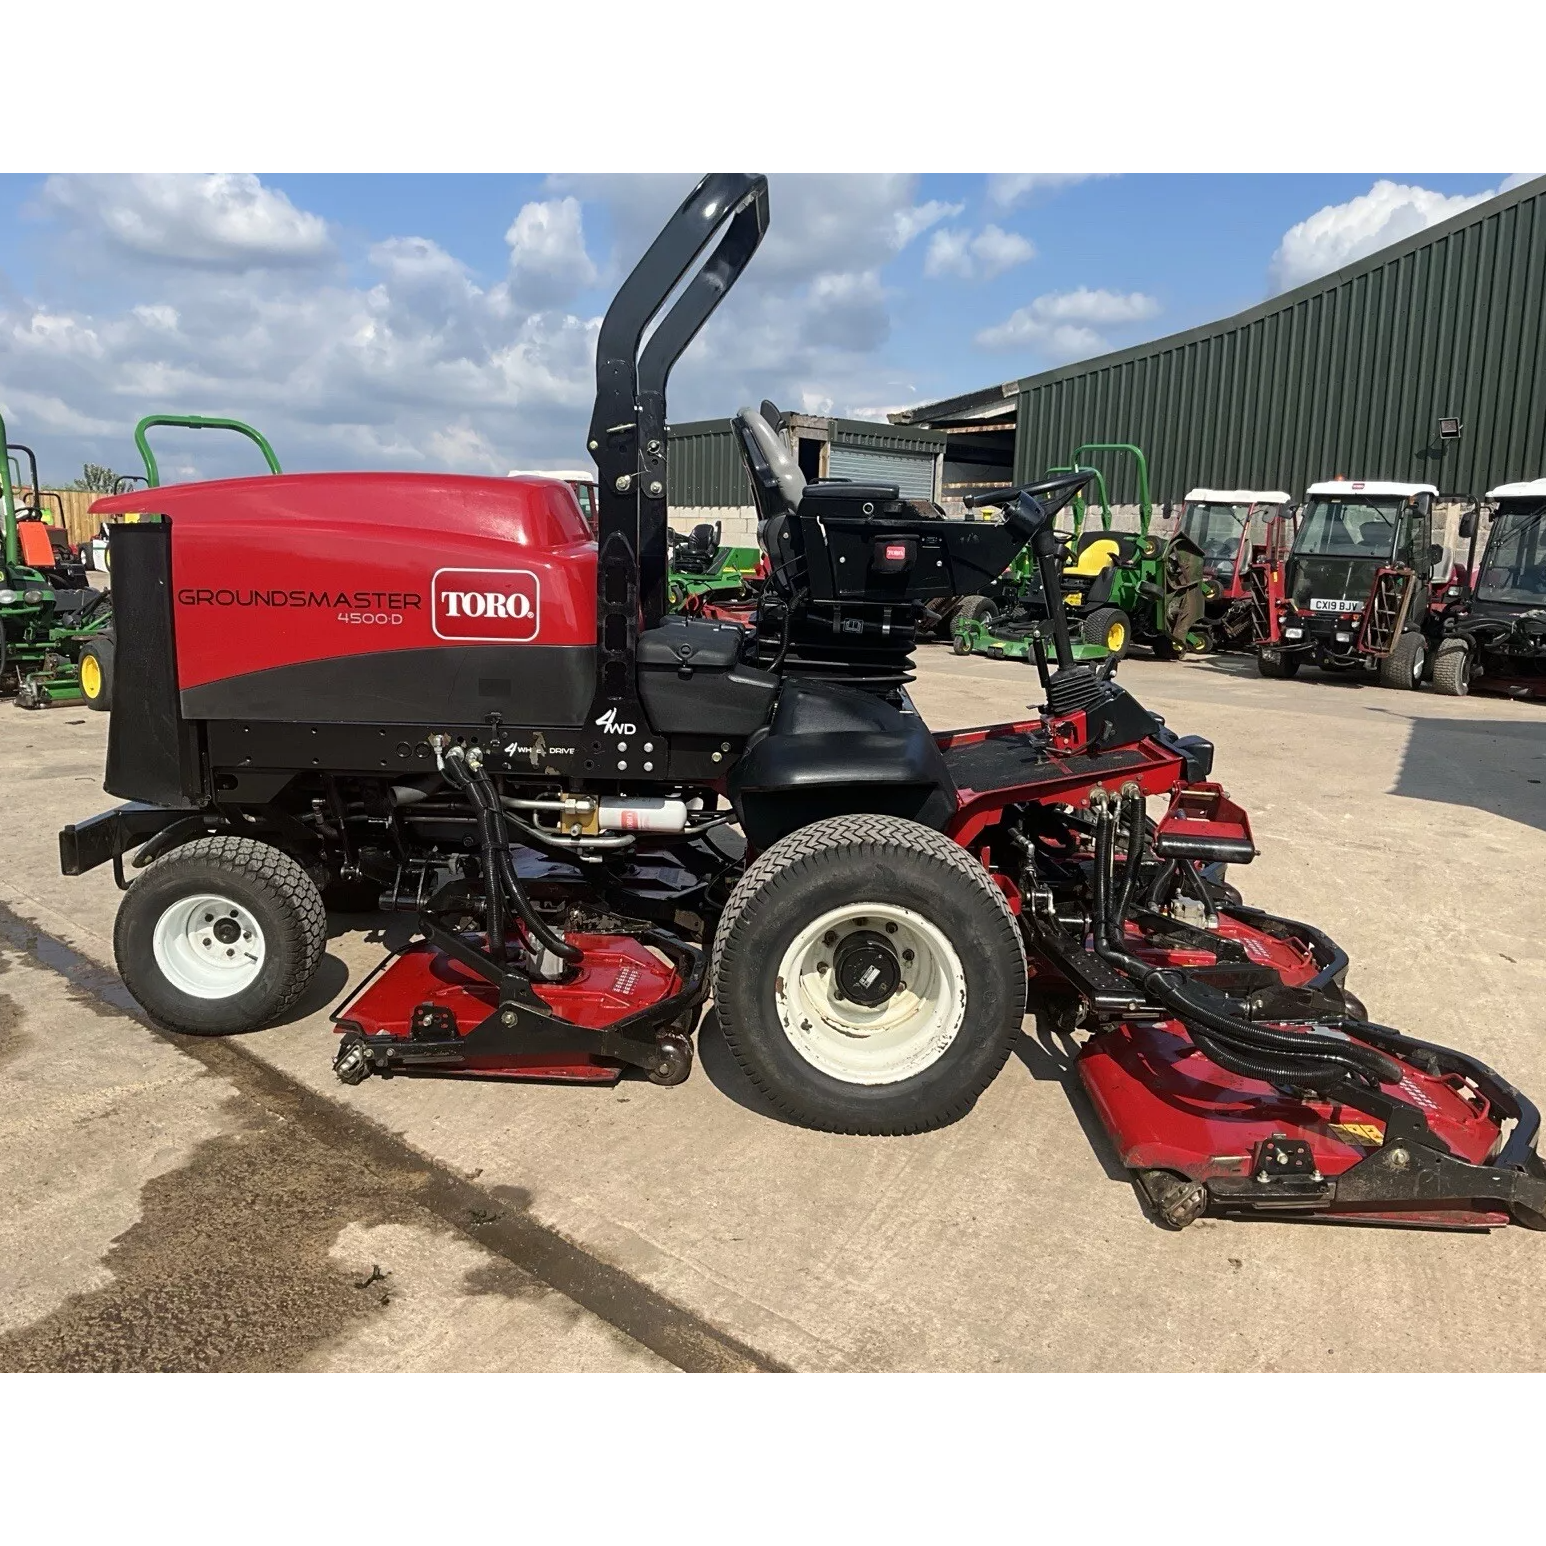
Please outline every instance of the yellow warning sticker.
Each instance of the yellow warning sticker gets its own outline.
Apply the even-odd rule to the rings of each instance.
[[[1383,1141],[1383,1131],[1377,1124],[1354,1122],[1329,1123],[1331,1131],[1347,1140],[1364,1145],[1379,1146]]]

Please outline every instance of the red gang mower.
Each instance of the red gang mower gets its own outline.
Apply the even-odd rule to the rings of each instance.
[[[67,874],[135,855],[114,934],[121,975],[155,1021],[191,1035],[250,1030],[291,1012],[318,970],[330,902],[365,888],[414,933],[337,1012],[339,1077],[408,1074],[609,1082],[631,1067],[666,1085],[689,1076],[694,1026],[709,995],[732,1054],[773,1107],[797,1123],[855,1134],[915,1133],[962,1117],[1011,1055],[1028,1007],[1081,1045],[1076,1066],[1111,1139],[1156,1216],[1175,1227],[1211,1211],[1471,1227],[1546,1221],[1535,1106],[1478,1061],[1374,1022],[1344,986],[1347,957],[1317,929],[1248,907],[1222,877],[1256,853],[1247,816],[1212,778],[1210,743],[1173,732],[1101,669],[1074,663],[1061,606],[1032,657],[1043,708],[1011,723],[932,734],[908,698],[916,629],[928,603],[983,592],[1028,541],[1048,596],[1059,596],[1054,519],[1091,475],[1059,475],[994,495],[1002,521],[924,519],[887,484],[805,479],[763,409],[734,416],[757,503],[768,575],[748,624],[667,614],[666,387],[668,372],[750,260],[768,224],[766,180],[718,174],[697,185],[623,285],[602,323],[589,447],[599,469],[599,523],[593,539],[570,490],[553,480],[385,474],[279,476],[139,491],[95,508],[152,508],[161,519],[111,527],[123,712],[112,721],[105,787],[129,801],[60,834]]]

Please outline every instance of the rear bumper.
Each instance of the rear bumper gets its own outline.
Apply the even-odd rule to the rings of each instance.
[[[190,812],[139,802],[129,802],[62,829],[59,834],[60,867],[63,874],[73,876],[83,874],[138,847],[176,821],[186,819]]]

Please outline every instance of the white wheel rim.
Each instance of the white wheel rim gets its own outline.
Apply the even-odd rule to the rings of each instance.
[[[169,983],[183,993],[202,1000],[228,999],[243,991],[257,979],[266,958],[266,941],[254,915],[234,900],[215,894],[200,894],[175,901],[160,915],[153,932],[153,950],[156,963]]]
[[[960,957],[944,934],[931,922],[909,909],[889,904],[857,903],[828,911],[799,931],[782,956],[776,981],[777,1014],[787,1038],[804,1060],[822,1072],[849,1085],[895,1084],[926,1070],[944,1054],[960,1031],[966,1011],[966,984]],[[884,940],[894,956],[901,983],[884,1002],[869,1007],[843,995],[836,981],[838,952],[859,933]]]

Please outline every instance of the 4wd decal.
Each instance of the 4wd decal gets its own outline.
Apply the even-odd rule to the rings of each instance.
[[[469,641],[528,642],[536,638],[540,625],[540,592],[538,575],[527,570],[449,569],[436,570],[432,580],[432,625],[436,637],[446,640]]]

